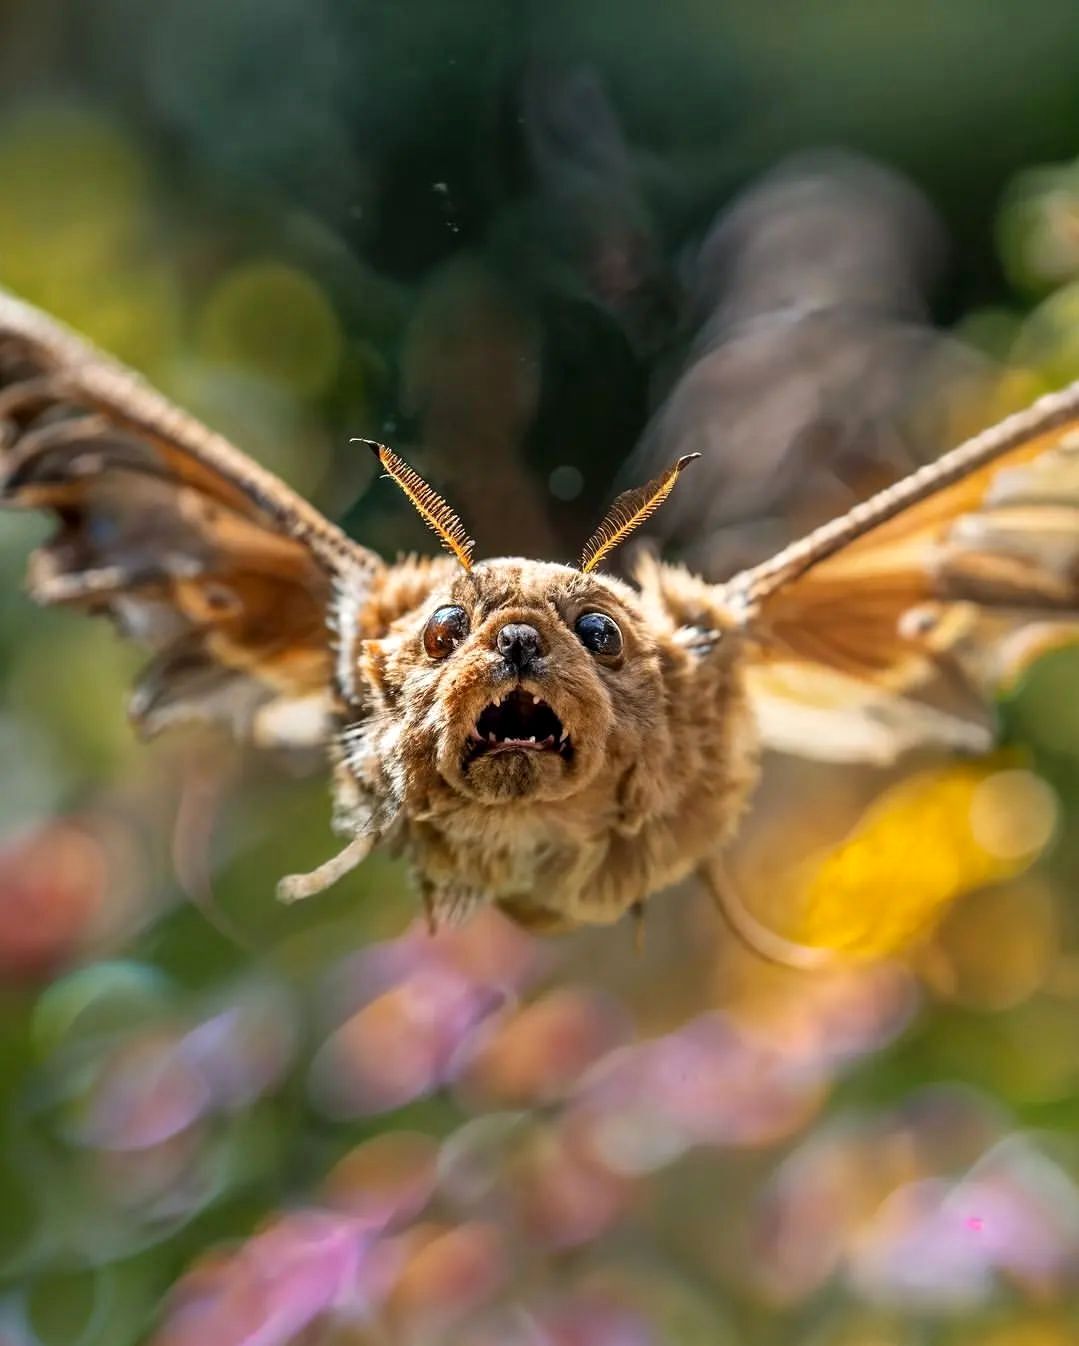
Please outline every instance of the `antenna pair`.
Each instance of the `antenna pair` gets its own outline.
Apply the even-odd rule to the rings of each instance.
[[[668,469],[642,486],[628,490],[617,496],[584,547],[578,567],[584,574],[595,570],[605,558],[653,515],[669,496],[684,468],[701,454],[695,453],[681,457]],[[398,455],[385,445],[369,439],[356,438],[351,441],[368,445],[388,475],[399,487],[427,525],[436,533],[442,544],[458,561],[466,572],[471,571],[474,540],[470,538],[460,519],[443,498]]]

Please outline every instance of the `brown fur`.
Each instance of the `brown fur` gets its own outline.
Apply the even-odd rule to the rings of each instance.
[[[612,921],[645,897],[686,875],[729,838],[755,779],[755,743],[740,678],[737,635],[706,586],[674,570],[654,567],[642,575],[643,588],[547,563],[505,559],[482,562],[468,575],[447,560],[405,562],[388,571],[361,612],[353,656],[365,696],[363,720],[343,724],[339,747],[349,789],[360,787],[366,817],[380,815],[408,853],[428,905],[440,918],[491,900],[524,923],[545,928]],[[519,681],[494,646],[503,625],[522,620],[538,629],[545,649],[541,667],[520,684],[552,705],[572,739],[573,759],[521,751],[462,765],[470,731],[486,704]],[[472,621],[469,637],[445,661],[435,662],[424,653],[422,632],[429,614],[446,602],[463,606]],[[572,627],[582,611],[607,612],[623,630],[624,654],[617,667],[608,667],[583,648]],[[689,616],[724,634],[705,655],[694,650],[686,620]]]

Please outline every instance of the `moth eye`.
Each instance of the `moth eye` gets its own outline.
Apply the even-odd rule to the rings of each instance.
[[[622,634],[617,624],[605,614],[597,612],[589,612],[582,615],[576,622],[575,631],[582,644],[593,654],[608,657],[615,657],[621,654],[623,647]]]
[[[465,638],[469,632],[469,620],[465,611],[460,607],[451,605],[438,608],[430,617],[424,629],[423,642],[426,654],[431,658],[436,660],[445,659]]]

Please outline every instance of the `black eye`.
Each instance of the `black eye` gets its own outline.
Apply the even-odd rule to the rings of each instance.
[[[447,657],[469,633],[469,620],[465,611],[457,606],[445,606],[437,609],[430,617],[424,629],[423,642],[425,651],[430,658],[438,660]]]
[[[622,634],[618,626],[610,617],[598,612],[587,612],[580,617],[575,626],[575,631],[582,644],[594,654],[609,657],[615,657],[621,654],[623,646]]]

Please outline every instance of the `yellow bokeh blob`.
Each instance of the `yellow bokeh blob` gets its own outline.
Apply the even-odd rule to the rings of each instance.
[[[180,328],[178,291],[172,261],[161,248],[162,230],[154,215],[149,176],[138,144],[120,125],[86,108],[43,104],[10,120],[0,130],[0,283],[63,320],[113,354],[156,377],[169,362]]]
[[[342,335],[336,315],[322,290],[307,274],[278,261],[270,260],[246,263],[227,274],[211,294],[203,310],[199,328],[199,350],[210,362],[241,367],[301,397],[315,397],[325,391],[337,373],[342,355]]]
[[[29,279],[32,284],[42,272],[78,274],[92,264],[106,263],[131,244],[139,226],[146,195],[146,174],[137,148],[116,124],[87,110],[43,105],[8,122],[0,136],[0,180],[5,184],[0,199],[0,255],[9,285]]]
[[[785,933],[801,943],[863,958],[879,957],[903,950],[926,931],[954,899],[977,888],[1013,877],[1029,866],[1050,840],[1056,817],[1055,799],[1047,786],[1030,772],[1004,768],[999,758],[922,772],[896,785],[869,807],[843,842],[800,868],[796,889],[800,894],[795,920]]]

